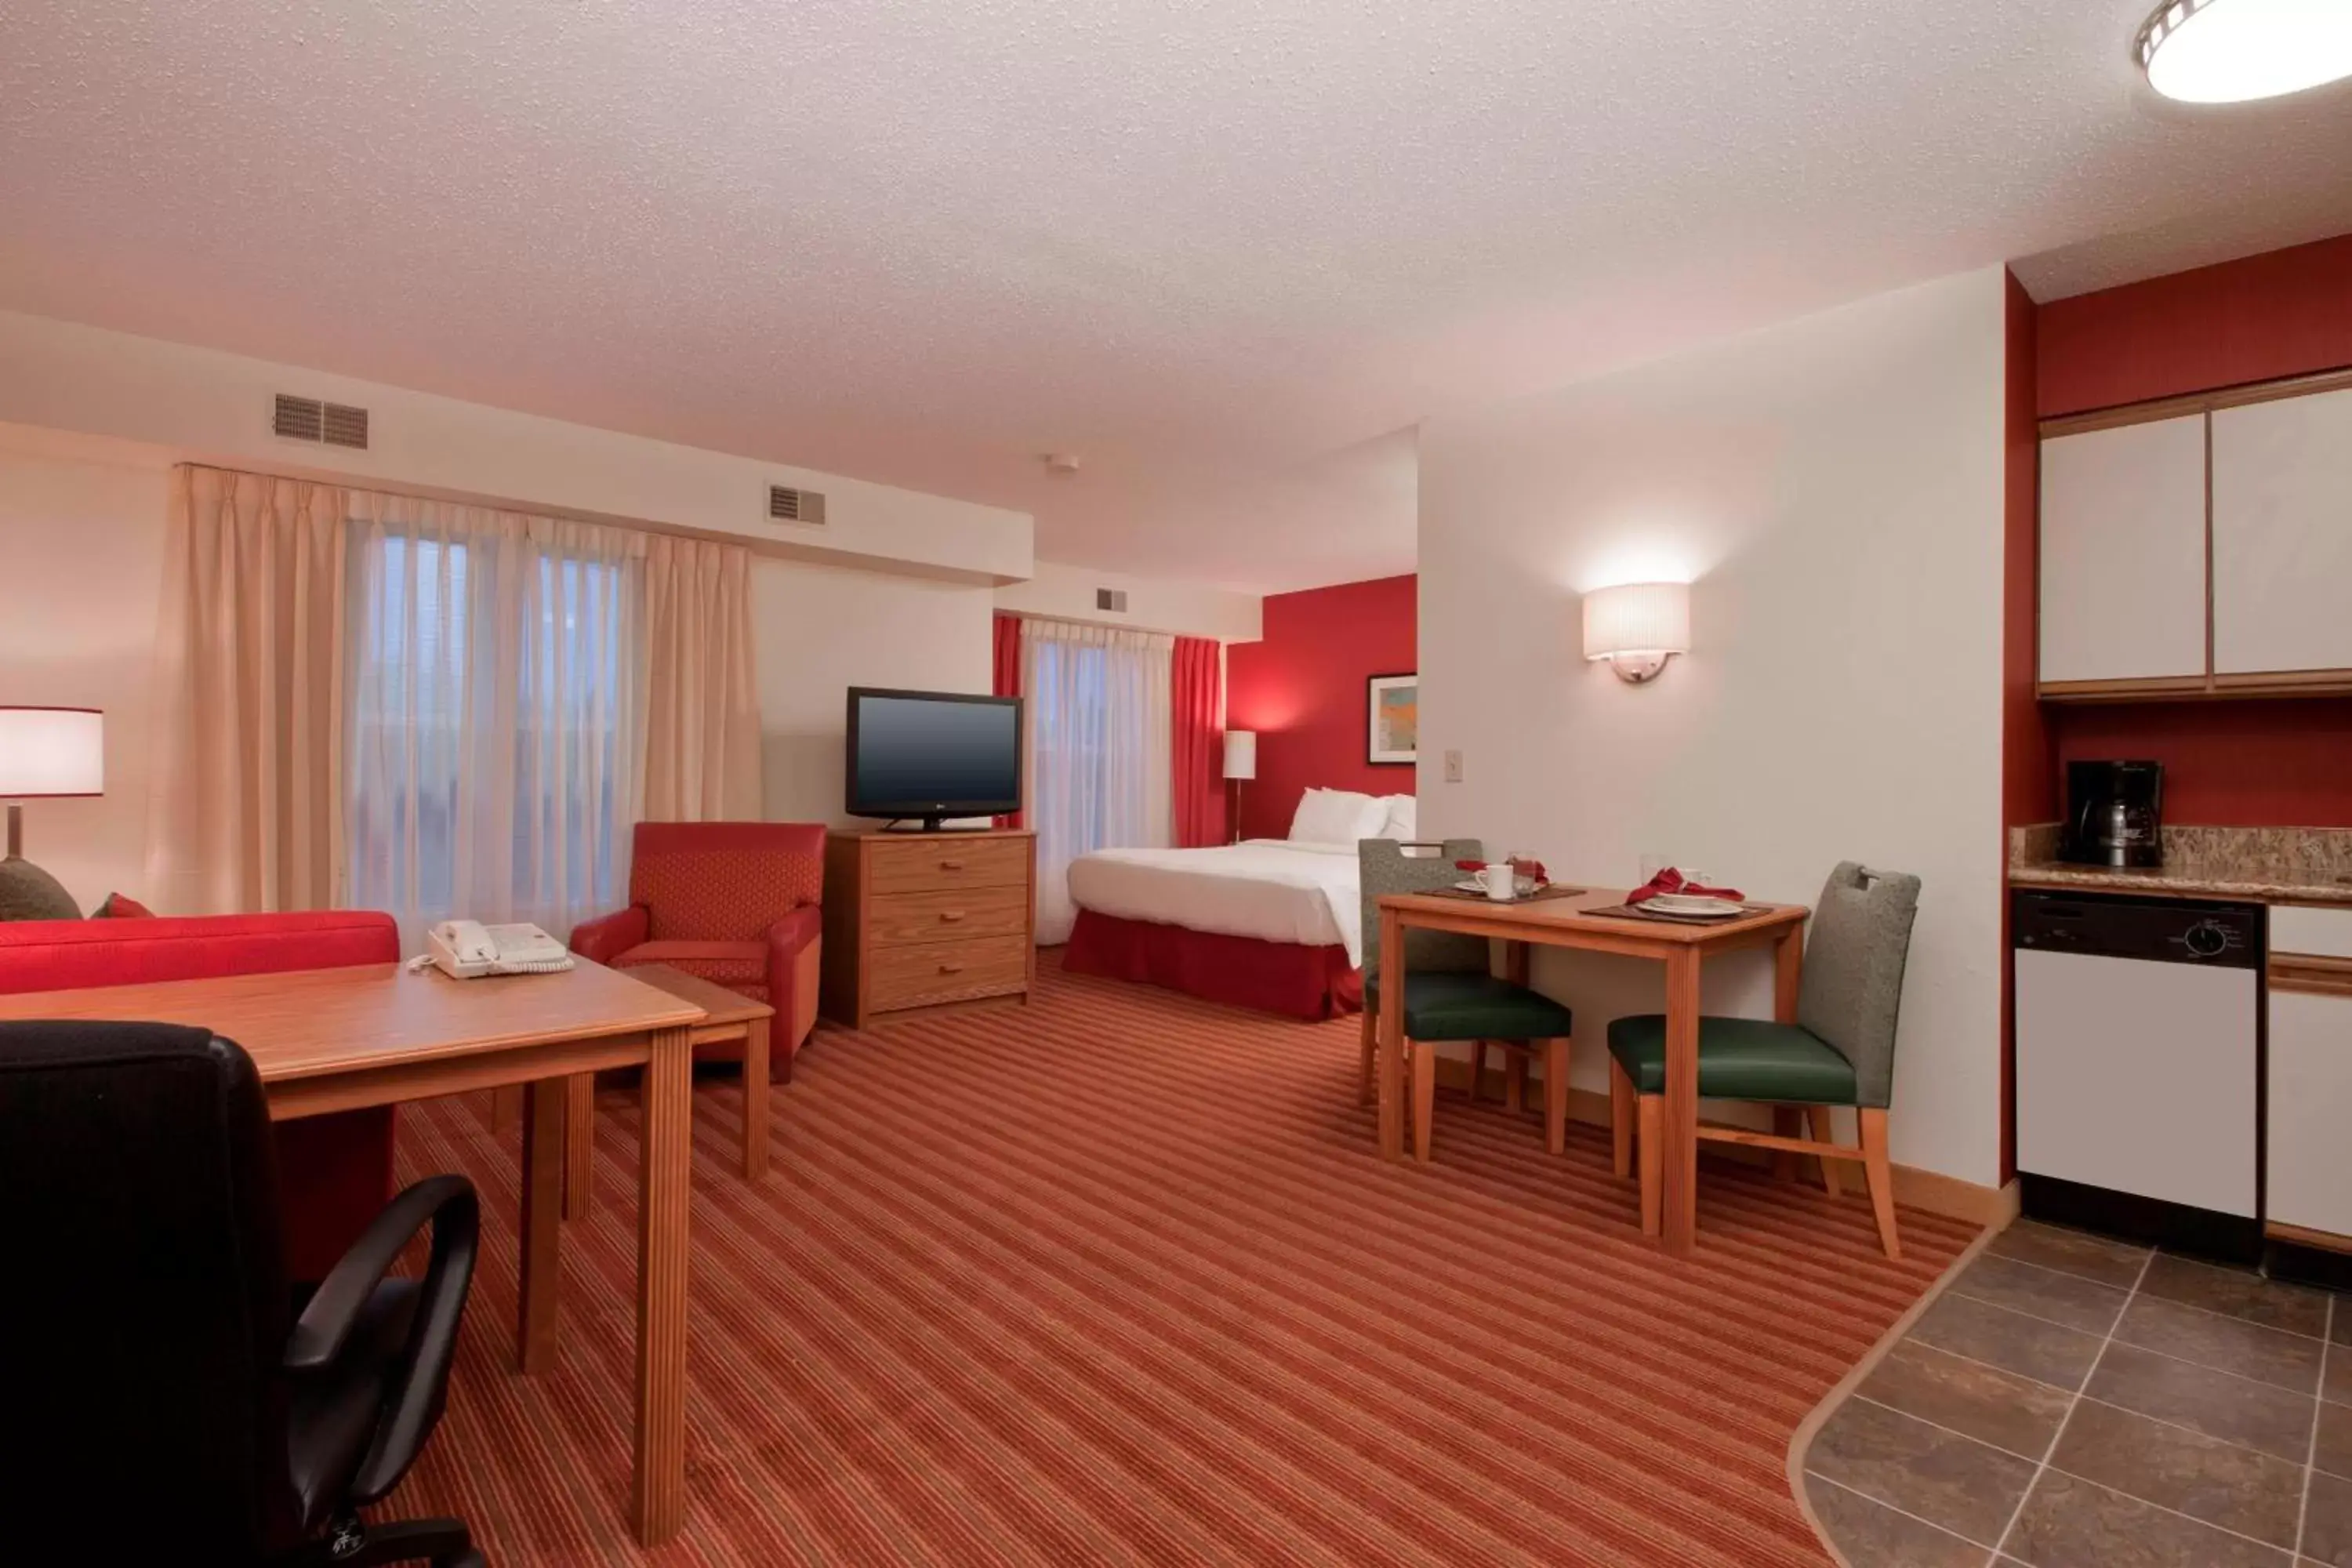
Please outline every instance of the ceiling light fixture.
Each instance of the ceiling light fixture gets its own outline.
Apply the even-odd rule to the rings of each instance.
[[[2172,0],[2146,19],[2135,39],[2135,56],[2155,89],[2168,98],[2192,103],[2240,102],[2286,95],[2352,76],[2352,0]]]

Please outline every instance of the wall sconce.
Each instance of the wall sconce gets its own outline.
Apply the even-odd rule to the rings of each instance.
[[[1672,655],[1689,651],[1689,589],[1686,584],[1655,583],[1617,585],[1591,592],[1582,600],[1583,652],[1588,660],[1609,659],[1618,677],[1630,683],[1643,683],[1656,677]]]

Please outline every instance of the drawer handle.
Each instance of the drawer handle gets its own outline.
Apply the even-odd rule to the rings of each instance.
[[[959,910],[940,911],[939,918],[943,923],[951,923],[962,921],[966,917],[966,911]]]
[[[940,868],[943,870],[957,871],[965,868],[965,863],[960,859],[942,859],[940,863]]]
[[[941,974],[955,974],[962,972],[964,965],[959,963],[943,963],[939,965],[939,970]]]

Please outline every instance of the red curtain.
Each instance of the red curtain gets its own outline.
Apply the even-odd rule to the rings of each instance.
[[[1219,844],[1226,838],[1222,773],[1222,676],[1219,643],[1213,639],[1177,637],[1172,658],[1171,802],[1176,846],[1188,847]]]
[[[1021,624],[1019,616],[1000,614],[993,616],[992,679],[992,694],[999,697],[1021,695]],[[1022,826],[1022,813],[997,816],[994,821],[998,828]]]

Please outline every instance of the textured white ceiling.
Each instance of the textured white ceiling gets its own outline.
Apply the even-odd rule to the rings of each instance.
[[[2352,226],[2352,93],[2200,113],[2154,101],[2126,58],[2143,0],[1108,0],[1048,5],[1031,0],[415,0],[373,6],[299,0],[7,0],[0,16],[0,304],[1034,510],[1045,557],[1271,588],[1402,569],[1412,562],[1410,447],[1374,439],[1436,409],[1526,390],[1870,290],[2009,258],[2043,297]],[[1045,477],[1036,454],[1080,453],[1076,479]]]

